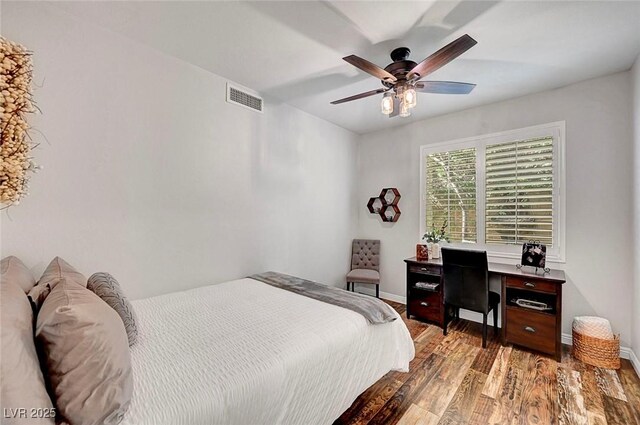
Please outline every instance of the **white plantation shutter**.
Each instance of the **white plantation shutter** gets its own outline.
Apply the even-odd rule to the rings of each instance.
[[[437,232],[446,220],[450,226],[445,230],[453,247],[468,248],[468,243],[473,243],[475,249],[486,250],[490,255],[508,258],[520,258],[521,243],[533,240],[547,245],[547,260],[564,262],[566,233],[565,164],[565,122],[556,122],[422,146],[420,150],[421,160],[421,181],[420,236],[434,228]]]
[[[549,247],[553,246],[553,216],[554,209],[553,174],[553,137],[542,137],[532,139],[487,145],[485,152],[485,191],[486,195],[485,218],[485,244],[519,244],[531,240],[540,241]]]
[[[468,148],[430,154],[426,158],[426,212],[425,223],[427,231],[431,231],[433,227],[438,231],[445,222],[449,225],[445,231],[451,242],[475,242],[477,238],[476,217],[476,148]]]

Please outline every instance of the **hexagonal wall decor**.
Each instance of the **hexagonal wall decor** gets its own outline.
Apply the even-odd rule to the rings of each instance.
[[[401,214],[401,213],[397,205],[388,205],[384,206],[380,212],[381,217],[384,222],[397,222]]]
[[[401,214],[398,203],[401,197],[399,191],[395,188],[383,188],[379,196],[370,198],[367,204],[367,207],[370,213],[379,215],[383,222],[397,222]]]
[[[382,200],[378,197],[372,197],[367,204],[368,211],[372,214],[378,214],[381,210],[384,205],[383,204]]]
[[[399,191],[395,188],[384,188],[381,192],[379,198],[384,201],[385,205],[397,205],[401,197]]]

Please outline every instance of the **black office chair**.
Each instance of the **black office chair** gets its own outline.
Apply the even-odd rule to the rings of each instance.
[[[445,313],[443,334],[447,335],[447,327],[449,320],[449,311],[450,307],[456,308],[456,317],[460,308],[478,312],[483,314],[483,334],[482,347],[486,349],[487,329],[487,315],[493,309],[494,330],[497,334],[497,322],[498,312],[497,308],[500,302],[500,295],[489,290],[489,279],[487,255],[485,251],[479,251],[445,248],[441,248],[442,254],[444,286],[444,305]]]

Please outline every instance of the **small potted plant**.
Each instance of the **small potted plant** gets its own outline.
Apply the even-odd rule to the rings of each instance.
[[[448,226],[447,220],[445,220],[440,228],[437,231],[433,223],[431,231],[425,233],[422,238],[429,248],[429,254],[430,258],[436,259],[440,258],[440,242],[443,241],[449,242],[449,238],[446,234],[446,229]]]

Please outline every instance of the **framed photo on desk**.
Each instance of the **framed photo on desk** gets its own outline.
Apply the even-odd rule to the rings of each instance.
[[[528,266],[543,269],[546,273],[549,269],[546,266],[546,247],[545,245],[535,241],[529,241],[531,242],[524,243],[522,249],[521,262],[518,268],[520,268],[523,266]]]

